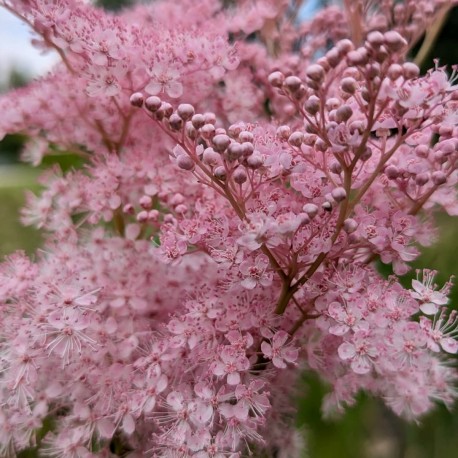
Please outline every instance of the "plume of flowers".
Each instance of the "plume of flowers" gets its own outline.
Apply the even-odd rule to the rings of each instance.
[[[413,421],[432,409],[436,400],[453,406],[457,375],[446,356],[458,352],[456,314],[447,310],[450,281],[440,289],[434,283],[435,272],[425,269],[407,290],[397,279],[436,234],[432,214],[439,209],[458,215],[457,183],[458,131],[456,74],[438,65],[424,75],[406,56],[428,25],[452,3],[424,1],[344,2],[344,9],[333,5],[305,24],[294,20],[298,12],[286,1],[236,1],[229,7],[222,1],[157,1],[112,15],[78,0],[2,0],[0,4],[21,18],[35,31],[37,46],[58,52],[62,59],[51,74],[0,98],[0,133],[23,132],[31,138],[23,157],[36,165],[56,148],[83,156],[85,167],[65,173],[54,167],[43,174],[41,195],[28,194],[21,220],[46,232],[46,244],[33,260],[18,251],[0,264],[0,455],[9,457],[38,442],[36,435],[46,419],[52,419],[52,430],[38,444],[45,456],[70,458],[126,456],[221,458],[254,455],[299,457],[304,440],[294,426],[293,389],[303,369],[313,370],[333,387],[322,405],[325,414],[342,411],[362,389],[382,398],[395,413]],[[372,263],[378,259],[393,266],[394,275],[385,280]]]

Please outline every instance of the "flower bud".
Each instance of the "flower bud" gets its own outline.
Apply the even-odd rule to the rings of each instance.
[[[146,210],[148,210],[152,208],[152,199],[150,196],[144,195],[139,199],[139,203],[142,208]]]
[[[187,137],[193,140],[194,140],[198,137],[198,133],[194,126],[193,126],[191,122],[187,121],[189,122],[186,123],[185,130]]]
[[[384,42],[384,36],[381,32],[377,31],[373,31],[369,33],[367,37],[367,41],[371,46],[376,47],[381,46]]]
[[[358,223],[353,219],[351,218],[347,218],[344,222],[343,227],[344,231],[349,234],[355,232],[358,227]]]
[[[194,108],[192,105],[188,104],[180,104],[177,109],[177,113],[180,118],[185,121],[189,119],[191,119],[195,112]]]
[[[354,65],[356,66],[361,65],[365,65],[368,61],[368,54],[366,49],[361,47],[353,51],[350,51],[347,55],[347,61],[349,65]]]
[[[341,59],[341,53],[336,49],[338,48],[332,48],[327,52],[325,56],[330,66],[334,68],[335,67],[340,63]]]
[[[213,173],[216,178],[221,180],[223,181],[226,179],[227,175],[226,170],[224,166],[219,166],[214,169]]]
[[[403,69],[403,74],[406,79],[412,79],[418,77],[420,73],[420,71],[419,67],[415,64],[411,62],[406,62],[402,65]]]
[[[388,69],[387,76],[393,81],[397,80],[403,73],[403,69],[401,65],[394,63],[393,65],[392,63]]]
[[[183,120],[178,114],[174,113],[170,116],[169,120],[169,124],[171,129],[175,131],[179,131],[182,128],[183,124]]]
[[[213,124],[206,124],[200,128],[200,132],[202,137],[206,140],[210,140],[215,134],[215,128]]]
[[[357,83],[355,79],[351,77],[347,77],[342,79],[341,84],[341,88],[343,92],[353,95],[356,91],[357,87]]]
[[[232,162],[238,160],[243,155],[243,151],[242,146],[238,143],[231,143],[228,147],[225,154],[226,159],[230,162]]]
[[[254,145],[250,142],[244,142],[241,144],[242,152],[243,156],[246,157],[251,156],[249,155],[253,154],[254,149]]]
[[[231,140],[230,137],[225,134],[218,134],[213,137],[212,141],[216,152],[222,152],[231,144]]]
[[[318,206],[312,203],[308,203],[303,206],[303,211],[312,219],[316,216],[318,212]]]
[[[242,142],[251,142],[251,144],[254,140],[254,137],[252,133],[248,131],[241,131],[239,135],[239,140]]]
[[[298,131],[296,131],[291,134],[288,139],[288,142],[291,146],[300,147],[302,143],[303,139],[303,133]]]
[[[221,163],[221,159],[220,155],[213,150],[213,148],[206,148],[203,153],[202,160],[205,164],[212,166],[213,166],[217,165]]]
[[[311,95],[305,103],[304,106],[305,112],[306,110],[308,114],[314,115],[319,111],[320,107],[320,100],[317,96]]]
[[[396,179],[399,175],[399,171],[397,167],[393,165],[388,165],[385,169],[385,173],[388,178],[392,180]]]
[[[337,187],[332,190],[331,195],[334,200],[339,203],[346,199],[347,195],[347,194],[344,188],[342,187]]]
[[[432,180],[435,185],[441,185],[447,182],[447,177],[444,172],[440,171],[436,171],[432,173]]]
[[[205,119],[203,115],[201,114],[196,114],[192,117],[191,121],[193,126],[197,129],[199,129],[205,125]]]
[[[323,210],[324,210],[328,212],[332,211],[332,203],[328,201],[325,201],[322,205]]]
[[[173,109],[172,105],[167,102],[162,102],[160,108],[163,112],[164,113],[164,117],[168,118],[172,115],[173,111]]]
[[[342,39],[336,43],[336,47],[338,51],[345,54],[353,50],[354,48],[353,42],[351,40],[347,39]]]
[[[136,216],[136,220],[139,222],[146,222],[148,219],[148,212],[146,211],[140,211]]]
[[[243,123],[236,123],[238,124],[233,124],[228,128],[228,132],[227,132],[229,136],[235,139],[237,139],[242,131],[244,130],[245,126]]]
[[[156,96],[149,96],[145,101],[145,108],[154,113],[155,112],[161,107],[162,102],[160,98]]]
[[[345,122],[349,119],[350,119],[353,113],[353,111],[349,105],[343,105],[337,109],[336,112],[336,121],[340,123]]]
[[[134,93],[130,96],[130,101],[131,105],[137,107],[141,107],[143,106],[144,98],[142,93],[138,92]]]
[[[243,168],[239,167],[233,173],[232,177],[234,181],[238,184],[242,184],[247,181],[248,177],[246,172]]]
[[[133,215],[135,211],[133,205],[129,203],[129,204],[124,205],[123,209],[123,213],[131,215]]]
[[[190,157],[185,154],[182,154],[177,157],[177,164],[180,169],[189,171],[194,169],[195,164],[194,163],[194,162]]]
[[[426,184],[429,181],[430,177],[429,173],[428,172],[424,172],[424,173],[417,174],[415,178],[415,181],[418,186],[422,186]]]
[[[364,151],[359,158],[360,160],[364,162],[368,160],[372,155],[373,153],[371,147],[366,146]]]
[[[339,175],[342,171],[342,167],[340,163],[336,162],[332,162],[330,166],[330,171],[335,174]]]
[[[393,52],[397,52],[401,50],[406,47],[408,43],[407,42],[398,32],[391,30],[386,32],[385,31],[384,38],[385,44],[388,49]]]
[[[279,71],[275,71],[268,76],[268,80],[270,84],[274,87],[280,88],[285,80],[285,77],[283,73]]]
[[[281,126],[280,126],[277,128],[276,135],[279,139],[283,140],[287,140],[289,137],[291,133],[291,130],[289,126],[285,125]]]
[[[216,124],[216,116],[214,113],[210,112],[205,112],[207,113],[204,113],[205,124]]]
[[[307,77],[316,82],[320,82],[324,79],[325,73],[325,72],[322,66],[317,64],[312,64],[307,68],[306,73]]]
[[[246,159],[247,166],[250,168],[255,170],[259,168],[263,165],[263,161],[264,162],[262,157],[258,152],[254,152],[253,154]]]
[[[293,93],[297,91],[300,87],[302,83],[300,79],[296,76],[289,76],[284,80],[284,85],[289,91]]]

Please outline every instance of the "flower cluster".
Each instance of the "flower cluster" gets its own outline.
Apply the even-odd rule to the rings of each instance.
[[[427,26],[452,5],[444,1],[392,2],[345,2],[344,10],[332,5],[305,25],[290,20],[298,13],[288,1],[238,1],[230,8],[221,0],[156,2],[112,15],[78,0],[2,0],[0,4],[21,18],[37,33],[39,46],[57,51],[63,60],[51,74],[1,98],[0,133],[23,132],[31,137],[23,158],[35,164],[55,150],[70,151],[84,158],[85,168],[66,172],[50,168],[40,180],[45,189],[37,196],[29,192],[21,220],[46,231],[46,244],[33,262],[22,253],[11,254],[0,266],[0,455],[11,456],[36,443],[47,456],[73,458],[131,456],[218,458],[252,456],[300,457],[303,439],[295,427],[291,398],[302,368],[313,370],[332,387],[322,406],[326,414],[343,410],[362,389],[382,398],[394,412],[412,421],[432,409],[436,400],[451,406],[455,399],[457,374],[445,357],[458,352],[456,313],[447,309],[450,281],[440,289],[434,282],[435,271],[419,271],[410,291],[402,287],[397,276],[408,272],[409,264],[434,237],[433,211],[442,208],[452,215],[458,214],[457,184],[458,132],[456,75],[437,65],[425,75],[405,57]],[[376,259],[393,266],[394,275],[385,280],[372,264]],[[40,442],[36,433],[46,421],[53,426]]]

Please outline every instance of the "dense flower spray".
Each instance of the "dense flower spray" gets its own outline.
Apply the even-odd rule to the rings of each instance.
[[[454,74],[438,64],[424,76],[405,56],[431,23],[452,5],[445,1],[349,1],[323,10],[309,23],[296,22],[297,11],[286,1],[158,1],[113,15],[78,0],[1,0],[0,4],[18,16],[36,32],[36,45],[59,52],[61,62],[51,74],[1,98],[0,133],[23,132],[31,137],[23,158],[35,164],[58,148],[84,157],[87,166],[64,174],[52,168],[41,179],[44,189],[38,197],[30,194],[21,218],[47,232],[47,243],[32,262],[22,252],[11,255],[0,266],[0,456],[11,456],[35,443],[35,435],[47,417],[52,419],[52,429],[39,444],[44,456],[72,458],[126,456],[222,458],[248,456],[299,457],[303,443],[295,429],[291,395],[302,368],[315,371],[333,388],[322,406],[325,414],[343,410],[362,389],[382,398],[393,411],[408,419],[417,419],[439,401],[451,406],[456,397],[456,372],[445,357],[458,351],[456,314],[447,310],[450,283],[437,287],[432,270],[420,271],[410,291],[401,286],[396,276],[406,273],[420,246],[430,244],[435,232],[431,213],[438,208],[457,215],[458,95]],[[395,275],[385,280],[371,264],[377,259],[392,264]]]

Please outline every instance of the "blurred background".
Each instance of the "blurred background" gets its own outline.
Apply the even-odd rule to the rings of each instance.
[[[396,417],[380,402],[362,395],[357,404],[348,410],[343,417],[335,420],[322,420],[320,409],[322,398],[328,388],[312,375],[305,371],[299,391],[297,402],[298,407],[297,424],[306,437],[307,447],[303,457],[319,458],[453,458],[458,456],[458,404],[454,414],[439,405],[435,411],[417,424],[409,424]],[[19,221],[19,210],[23,206],[25,189],[40,192],[36,180],[41,170],[54,162],[58,162],[64,170],[76,166],[75,158],[65,155],[48,158],[40,168],[34,168],[20,163],[20,153],[25,139],[20,135],[8,135],[0,144],[0,258],[18,249],[24,250],[32,256],[41,243],[40,234],[35,229],[23,227]],[[31,35],[29,30],[8,12],[0,8],[0,93],[25,84],[32,79],[47,72],[57,60],[57,56],[51,53],[43,55],[30,44]],[[422,255],[414,264],[414,268],[428,267],[439,270],[438,281],[441,285],[452,275],[458,275],[457,221],[445,215],[438,215],[440,238],[435,245],[423,251]],[[458,63],[458,41],[456,33],[458,26],[458,6],[449,14],[433,47],[424,62],[423,71],[433,66],[433,58],[439,58],[441,66]],[[301,19],[309,18],[329,1],[312,0],[304,3],[301,12]],[[116,10],[129,4],[131,0],[102,0],[97,3],[107,8]],[[458,287],[454,286],[452,297],[453,308],[458,308]],[[414,270],[402,280],[409,286]],[[20,457],[37,456],[32,452],[25,452]],[[390,273],[386,265],[379,268],[386,274]]]

